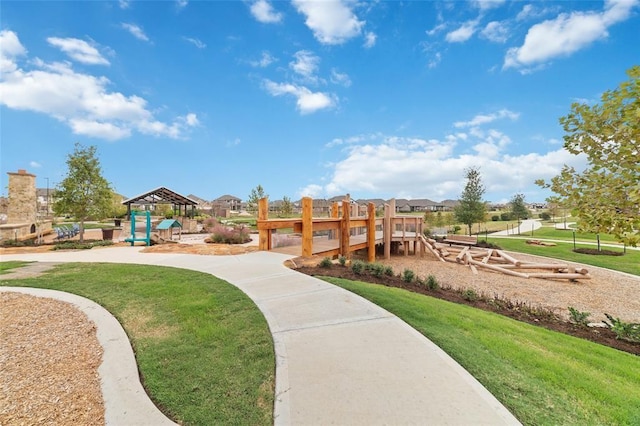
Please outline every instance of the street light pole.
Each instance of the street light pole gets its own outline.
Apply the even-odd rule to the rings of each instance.
[[[50,206],[49,201],[50,203],[49,196],[49,179],[50,178],[46,177],[45,178],[47,182],[46,200],[47,210],[47,217],[49,217],[50,213]]]

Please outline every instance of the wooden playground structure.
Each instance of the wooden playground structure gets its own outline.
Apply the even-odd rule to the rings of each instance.
[[[376,247],[383,246],[384,258],[389,258],[392,251],[398,251],[401,245],[406,255],[411,251],[417,255],[421,254],[423,247],[423,218],[419,216],[395,216],[395,200],[384,206],[384,216],[377,219],[374,203],[367,204],[367,214],[363,216],[358,215],[358,206],[352,204],[348,198],[342,201],[333,203],[330,217],[317,218],[312,216],[312,199],[306,196],[302,200],[302,218],[268,219],[268,198],[259,199],[258,210],[259,249],[275,251],[304,257],[319,256],[344,256],[350,259],[353,252],[366,249],[368,262],[374,262],[376,257]],[[282,244],[277,240],[278,230],[294,231],[283,235],[284,239],[291,240],[291,244]]]
[[[567,279],[571,280],[590,279],[588,272],[585,268],[563,264],[521,261],[501,250],[476,247],[475,237],[449,236],[442,244],[423,235],[423,217],[395,215],[395,199],[384,205],[384,216],[377,218],[374,203],[367,204],[367,213],[363,216],[358,215],[359,208],[347,198],[340,203],[333,203],[330,213],[331,217],[322,218],[312,217],[312,199],[305,196],[302,200],[302,218],[268,219],[268,198],[259,199],[257,225],[259,233],[259,249],[289,254],[303,257],[322,256],[334,257],[343,256],[350,260],[354,251],[366,250],[367,262],[375,262],[377,250],[383,254],[385,259],[389,259],[392,253],[399,253],[401,247],[404,255],[412,254],[420,256],[428,252],[439,261],[456,263],[467,266],[476,275],[479,268],[522,278]],[[278,230],[287,230],[279,234]]]

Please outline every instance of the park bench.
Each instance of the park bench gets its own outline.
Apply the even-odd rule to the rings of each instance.
[[[477,245],[477,236],[472,236],[460,235],[450,234],[441,242],[447,243],[451,246],[453,244],[462,245],[473,246]]]

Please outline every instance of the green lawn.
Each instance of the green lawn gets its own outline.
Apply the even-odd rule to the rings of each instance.
[[[523,323],[495,314],[394,288],[333,278],[325,278],[330,282],[362,296],[395,314],[426,336],[461,364],[495,396],[525,425],[640,425],[640,357],[590,342]]]
[[[569,230],[559,230],[552,227],[544,226],[537,230],[533,231],[533,238],[546,238],[573,241],[573,231]],[[597,236],[593,233],[576,232],[576,241],[583,241],[595,243],[597,242]],[[603,243],[614,243],[618,244],[614,236],[612,235],[602,233],[604,234],[600,234],[600,241]],[[520,236],[531,236],[531,232],[523,232]],[[622,244],[620,244],[621,248]]]
[[[488,241],[497,245],[506,250],[543,256],[607,268],[636,275],[640,275],[640,250],[635,250],[627,249],[626,253],[622,256],[588,255],[573,252],[573,243],[565,243],[557,242],[555,246],[539,246],[526,244],[526,240],[509,237],[497,237],[489,236]],[[603,249],[623,252],[622,247],[618,248],[603,247]],[[592,245],[576,244],[576,247],[596,248]],[[479,240],[485,240],[482,236]]]
[[[144,385],[153,401],[174,420],[182,424],[195,425],[223,424],[228,425],[273,425],[273,409],[275,364],[272,337],[263,315],[247,296],[231,284],[204,273],[166,267],[108,264],[64,264],[40,278],[2,281],[0,285],[38,287],[61,290],[87,297],[103,306],[118,318],[132,342]]]
[[[32,262],[22,261],[9,261],[5,262],[0,262],[0,274],[11,272],[12,269],[23,267]]]

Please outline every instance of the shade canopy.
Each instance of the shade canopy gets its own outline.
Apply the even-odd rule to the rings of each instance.
[[[191,206],[190,216],[192,216],[195,210],[195,206],[199,203],[194,200],[169,189],[165,187],[159,187],[147,192],[122,201],[122,204],[127,206],[127,216],[130,215],[132,204],[144,205],[167,204],[172,204],[175,211],[176,207],[179,213],[184,206],[184,214],[187,215],[187,207]]]

